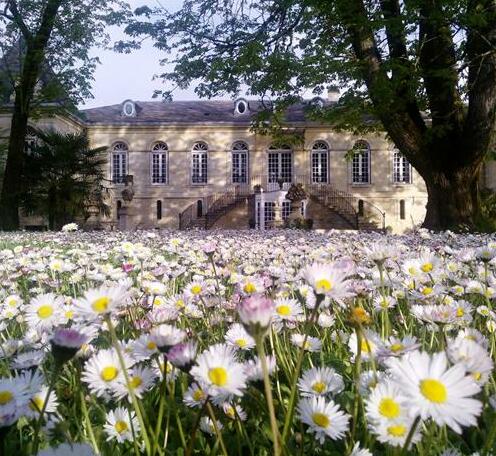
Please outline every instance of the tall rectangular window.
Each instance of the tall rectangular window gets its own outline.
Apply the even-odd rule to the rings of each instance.
[[[353,155],[352,164],[352,172],[351,170],[353,184],[370,184],[370,149],[367,143],[360,141],[355,144],[354,148],[355,152]]]
[[[275,215],[275,203],[273,202],[265,202],[264,209],[264,219],[265,227],[267,228],[271,226],[273,221],[274,221]]]
[[[113,183],[121,184],[125,182],[126,175],[128,174],[127,165],[127,157],[128,149],[126,144],[122,142],[119,142],[113,145],[112,151],[111,160],[111,165],[112,179]]]
[[[269,152],[268,157],[268,177],[269,183],[276,183],[280,178],[285,183],[292,183],[292,151],[282,152]]]
[[[191,180],[193,184],[206,184],[208,181],[208,174],[207,176],[208,169],[207,165],[208,155],[208,148],[206,144],[202,142],[199,142],[194,145],[192,153],[192,171]]]
[[[282,204],[282,219],[284,220],[288,219],[291,213],[291,202],[289,201],[283,201]]]
[[[118,153],[114,152],[112,155],[112,177],[113,183],[124,183],[126,174],[127,174],[126,169],[126,153]]]
[[[167,168],[168,164],[167,145],[164,143],[157,143],[152,150],[152,184],[167,184]]]
[[[248,148],[247,144],[241,141],[238,141],[233,144],[231,155],[232,167],[232,183],[248,183]]]
[[[312,183],[328,183],[328,147],[326,143],[322,141],[318,141],[313,145],[312,150],[311,161]]]
[[[393,182],[396,183],[407,184],[411,183],[411,166],[407,159],[399,152],[395,152],[393,158]]]

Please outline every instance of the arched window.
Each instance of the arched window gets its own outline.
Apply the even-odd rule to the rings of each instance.
[[[312,183],[328,183],[328,163],[329,149],[327,143],[323,141],[317,141],[312,145],[311,161]]]
[[[197,203],[197,218],[199,218],[203,216],[203,202],[202,200],[198,200]]]
[[[365,141],[357,141],[354,146],[353,149],[354,152],[352,162],[352,184],[370,184],[370,148],[369,144]]]
[[[232,172],[232,183],[247,183],[248,179],[248,151],[249,153],[248,145],[244,142],[240,141],[236,141],[232,146],[231,154]]]
[[[191,178],[191,182],[194,184],[206,184],[208,181],[208,168],[207,164],[208,156],[208,145],[204,142],[198,142],[194,144],[192,151]]]
[[[246,113],[249,107],[247,101],[243,99],[237,99],[235,103],[235,113],[238,114],[242,114]]]
[[[292,183],[292,151],[291,147],[287,145],[284,145],[279,147],[273,146],[269,146],[268,161],[268,179],[269,183],[277,183],[280,179],[284,183]]]
[[[407,184],[411,183],[411,166],[407,159],[398,151],[395,151],[393,155],[393,183],[398,184]]]
[[[399,205],[400,203],[400,218],[401,220],[405,220],[406,218],[406,211],[405,200],[400,200]]]
[[[158,142],[153,146],[152,151],[152,162],[151,166],[152,184],[167,184],[168,153],[168,146],[163,142]]]
[[[112,148],[112,154],[111,171],[112,179],[113,183],[120,184],[125,183],[125,178],[128,173],[127,168],[127,158],[128,148],[126,144],[122,142],[116,142]]]
[[[157,200],[156,205],[156,210],[157,220],[161,220],[162,218],[162,202],[161,200]]]

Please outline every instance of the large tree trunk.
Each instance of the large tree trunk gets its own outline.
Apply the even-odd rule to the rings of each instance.
[[[479,176],[480,166],[472,166],[472,167],[460,169],[448,175],[444,172],[435,171],[431,171],[424,178],[426,184],[428,196],[428,201],[426,207],[426,216],[422,227],[434,230],[455,229],[460,229],[464,227],[474,228],[479,211]]]
[[[42,14],[39,27],[35,34],[31,33],[25,23],[17,7],[16,2],[8,3],[15,25],[20,29],[27,46],[23,62],[21,75],[19,83],[15,90],[15,102],[12,120],[5,173],[0,198],[0,228],[7,230],[13,230],[19,228],[19,193],[20,179],[23,170],[24,150],[24,145],[33,96],[40,71],[42,67],[46,50],[60,6],[65,0],[48,0]]]
[[[0,228],[7,230],[13,230],[18,228],[19,224],[19,205],[20,179],[23,167],[23,155],[24,145],[28,124],[28,116],[18,100],[20,97],[16,95],[16,100],[12,119],[6,164],[2,189],[0,197]]]

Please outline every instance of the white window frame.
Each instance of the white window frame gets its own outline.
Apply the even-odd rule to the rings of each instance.
[[[412,183],[412,167],[406,158],[399,151],[395,150],[393,153],[393,165],[392,176],[393,184],[398,185],[408,185]],[[407,173],[405,177],[405,169]]]
[[[247,184],[249,181],[249,148],[246,142],[242,141],[237,141],[233,143],[231,150],[231,183],[236,184]],[[235,163],[237,159],[238,163],[238,168],[240,172],[235,176]],[[242,171],[243,166],[241,158],[243,156],[245,157],[244,164],[244,174]],[[235,156],[239,156],[237,158],[235,161]]]
[[[197,141],[194,145],[191,152],[190,175],[190,179],[191,185],[197,186],[201,186],[208,185],[208,147],[207,143],[201,141]],[[198,172],[199,170],[198,177],[202,179],[197,181],[195,174],[195,167],[194,163],[197,156],[199,159]],[[203,161],[205,162],[203,167]]]
[[[313,184],[329,184],[329,148],[328,144],[324,141],[316,141],[312,147],[310,159],[310,166],[311,180]],[[318,157],[318,174],[314,174],[314,157]],[[325,156],[326,165],[325,168],[325,176],[322,176],[322,157]],[[321,178],[324,177],[324,180]]]
[[[110,178],[114,185],[125,185],[125,181],[126,177],[129,173],[129,162],[128,157],[129,149],[127,144],[121,141],[115,143],[112,147],[111,155]],[[116,175],[115,162],[115,158],[118,158],[119,173]],[[118,176],[117,179],[114,177]]]
[[[370,145],[365,141],[361,140],[354,143],[353,149],[357,151],[353,153],[353,157],[351,163],[351,184],[354,186],[367,186],[371,184],[371,152]],[[359,180],[355,180],[355,167],[357,167]],[[361,177],[366,173],[366,181]]]
[[[155,186],[167,185],[169,181],[168,178],[169,163],[168,160],[168,145],[164,142],[158,142],[153,145],[150,157],[150,176],[151,184]],[[156,157],[158,161],[157,166],[157,171],[155,174],[155,161]]]
[[[290,159],[289,163],[290,165],[290,172],[289,181],[284,181],[284,183],[292,184],[294,180],[294,156],[292,148],[288,146],[279,148],[271,146],[268,150],[267,159],[267,181],[270,185],[278,182],[279,176],[282,176],[283,165],[282,154],[290,154]],[[271,176],[270,169],[270,154],[277,154],[278,158],[277,157],[278,172],[276,176]]]

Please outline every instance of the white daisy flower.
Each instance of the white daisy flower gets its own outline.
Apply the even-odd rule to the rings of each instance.
[[[384,421],[392,422],[396,420],[403,419],[407,416],[408,405],[404,398],[400,389],[396,384],[388,380],[388,381],[379,383],[372,391],[368,398],[366,400],[366,414],[369,422],[377,424]]]
[[[243,350],[248,350],[252,349],[255,345],[255,340],[248,333],[242,325],[238,323],[234,323],[229,329],[224,337],[227,344],[235,348]]]
[[[117,353],[114,349],[104,349],[95,354],[86,362],[82,376],[82,381],[88,384],[89,390],[101,398],[108,393],[112,393],[117,384],[124,379],[123,374]],[[132,362],[128,355],[123,354],[126,369],[132,365]]]
[[[248,361],[244,365],[244,370],[247,377],[247,381],[263,381],[263,372],[261,362],[261,360],[258,356],[253,359]],[[276,357],[269,355],[265,357],[268,370],[269,376],[275,372],[277,367],[276,362]]]
[[[314,367],[304,372],[298,383],[299,390],[302,396],[325,396],[329,394],[336,394],[340,392],[344,389],[344,383],[341,375],[337,374],[334,370],[328,367]]]
[[[373,456],[373,455],[368,449],[362,448],[360,442],[356,442],[349,456]]]
[[[74,308],[77,318],[90,319],[98,318],[115,310],[126,306],[129,302],[130,297],[128,289],[123,286],[104,287],[106,286],[95,289],[91,289],[87,291],[82,298],[76,300],[74,304]]]
[[[107,435],[107,441],[115,440],[120,443],[127,441],[132,441],[139,432],[140,428],[139,423],[134,411],[129,411],[122,407],[117,407],[117,408],[108,412],[106,418],[106,422],[103,427],[104,431]]]
[[[321,295],[325,295],[338,300],[350,296],[348,289],[348,282],[346,281],[347,271],[342,269],[333,264],[314,263],[304,268],[301,273],[306,282],[314,289],[315,293]]]
[[[377,435],[377,440],[383,443],[386,443],[392,446],[403,447],[413,424],[413,420],[403,419],[404,420],[388,421],[381,421],[376,425],[372,426],[372,432]],[[422,437],[418,425],[412,436],[409,448],[416,443],[420,441]]]
[[[309,426],[307,432],[315,434],[315,438],[323,445],[326,437],[336,440],[341,439],[348,430],[350,416],[342,411],[332,400],[328,401],[323,397],[315,397],[305,398],[300,401],[298,405],[298,410],[301,421]]]
[[[274,301],[275,307],[275,315],[276,321],[296,321],[303,316],[303,309],[301,305],[294,299],[281,298]]]
[[[216,433],[214,424],[210,417],[206,417],[205,416],[200,419],[200,424],[199,426],[202,431],[202,432],[206,433],[210,435],[215,435]],[[223,427],[222,423],[218,420],[216,420],[215,424],[217,428],[219,432]]]
[[[143,394],[144,393],[152,388],[157,378],[155,371],[149,367],[135,365],[128,371],[129,385],[126,382],[125,378],[121,377],[112,388],[116,397],[121,399],[127,396],[129,401],[131,402],[131,395],[130,391],[131,389],[136,397],[142,398]]]
[[[42,388],[37,392],[31,395],[29,399],[29,407],[26,409],[25,414],[28,418],[38,419],[44,406],[45,408],[45,414],[55,413],[57,412],[58,402],[56,394],[53,390],[48,398],[48,402],[44,405],[47,400],[48,386],[42,386]]]
[[[192,408],[204,406],[203,405],[207,397],[207,395],[203,389],[197,384],[192,384],[194,385],[189,386],[188,390],[184,393],[183,401],[187,406]]]
[[[456,339],[454,343],[449,344],[447,353],[451,362],[454,363],[460,363],[464,366],[466,370],[474,379],[479,385],[484,385],[489,379],[489,377],[493,369],[493,363],[491,358],[486,350],[475,342],[471,340],[463,339]]]
[[[151,330],[149,335],[152,342],[155,343],[159,350],[163,352],[167,352],[171,347],[183,341],[187,334],[182,330],[174,326],[166,324],[163,324],[157,327],[156,327]]]
[[[64,303],[64,298],[51,293],[39,295],[31,300],[29,304],[25,306],[25,317],[27,322],[30,326],[42,329],[49,329],[61,323],[62,323],[63,315],[62,311]]]
[[[372,331],[366,330],[362,335],[360,347],[361,351],[361,359],[368,362],[371,358],[375,358],[380,350],[383,348],[383,344],[378,335]],[[358,352],[357,337],[355,332],[353,332],[350,337],[348,341],[348,346],[353,355],[353,360],[355,359]]]
[[[305,335],[297,333],[291,335],[291,342],[296,346],[302,348],[307,351],[312,352],[317,352],[321,350],[322,344],[321,340],[315,337],[307,336],[305,340]]]
[[[95,454],[89,444],[83,443],[63,443],[61,445],[40,451],[37,456],[94,456]]]
[[[246,421],[247,417],[246,413],[239,404],[232,404],[228,402],[223,402],[222,407],[224,413],[229,419],[234,420]]]
[[[403,358],[391,360],[390,371],[402,392],[409,402],[409,411],[412,416],[419,416],[423,419],[431,418],[439,425],[445,424],[458,433],[462,431],[461,426],[472,426],[477,424],[476,418],[481,412],[483,403],[471,397],[479,392],[480,388],[471,376],[467,376],[463,364],[456,364],[448,369],[448,361],[444,352],[440,352],[431,356],[424,352],[416,351],[406,354]]]
[[[191,374],[195,379],[210,396],[228,397],[234,395],[241,396],[246,385],[246,375],[242,364],[237,361],[232,348],[224,344],[217,344],[210,347],[198,356],[196,363],[191,370]]]

